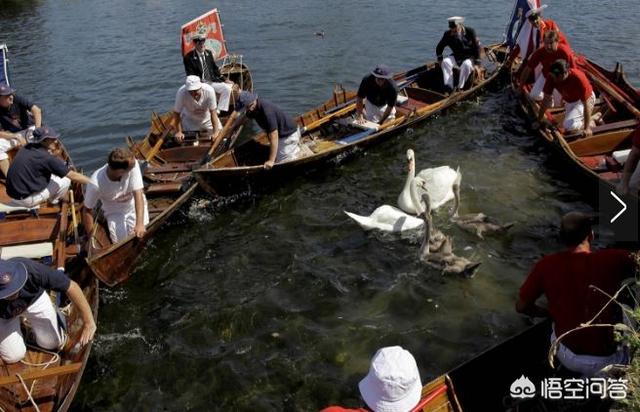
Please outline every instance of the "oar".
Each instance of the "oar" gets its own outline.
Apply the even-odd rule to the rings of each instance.
[[[69,190],[70,198],[70,204],[72,216],[72,222],[74,234],[74,239],[77,247],[79,247],[79,242],[78,225],[76,213],[74,194],[74,193],[72,186]]]
[[[155,157],[164,143],[166,137],[169,133],[170,132],[170,128],[166,128],[163,132],[160,137],[151,150],[150,150],[144,160],[148,163],[154,157]]]
[[[634,107],[633,104],[623,97],[606,82],[603,81],[597,76],[588,71],[586,72],[589,77],[595,84],[599,88],[605,92],[610,96],[617,100],[625,106],[635,117],[640,118],[640,110]]]
[[[68,224],[68,202],[65,198],[62,202],[60,213],[60,223],[59,230],[56,242],[57,246],[56,261],[56,268],[60,270],[64,271],[66,258],[66,232]]]
[[[19,374],[23,381],[48,378],[63,375],[78,373],[82,367],[82,363],[77,362],[73,363],[45,369],[40,369],[28,371],[24,373]],[[20,383],[20,379],[17,374],[8,376],[0,377],[0,386],[4,386],[12,384]]]

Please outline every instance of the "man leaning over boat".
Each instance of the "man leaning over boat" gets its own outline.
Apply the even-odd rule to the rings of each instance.
[[[126,238],[133,233],[137,238],[142,238],[145,233],[145,226],[149,221],[147,202],[143,190],[143,179],[139,164],[131,152],[127,149],[115,148],[109,155],[107,164],[94,172],[91,177],[95,185],[88,185],[84,197],[83,222],[87,236],[91,236],[94,224],[93,211],[100,200],[103,214],[106,220],[110,238],[114,244]]]
[[[260,128],[266,132],[270,146],[270,151],[268,159],[264,164],[265,169],[270,169],[277,163],[294,160],[304,154],[307,148],[300,144],[301,134],[300,130],[295,121],[276,105],[248,91],[242,91],[239,96],[237,110],[245,110],[247,118],[254,119]]]
[[[72,170],[59,156],[61,151],[58,141],[59,135],[52,129],[47,127],[35,128],[33,133],[32,142],[20,149],[13,160],[9,169],[6,181],[6,190],[11,199],[10,205],[28,208],[32,208],[46,201],[55,204],[68,192],[72,181],[82,184],[91,184],[91,180],[82,174]]]
[[[528,59],[521,72],[519,80],[520,88],[524,87],[531,73],[535,73],[535,81],[529,94],[532,99],[537,102],[541,102],[545,96],[543,90],[550,71],[551,65],[559,59],[563,59],[568,62],[570,68],[576,67],[572,50],[565,44],[560,44],[558,32],[552,30],[546,32],[544,36],[544,45],[536,50]],[[552,93],[552,107],[559,107],[562,103],[562,97],[558,91],[554,89]],[[540,65],[540,70],[537,69]]]
[[[599,314],[593,323],[614,325],[621,322],[621,312],[618,305],[609,304],[608,296],[613,296],[626,278],[633,277],[635,265],[628,250],[608,249],[593,251],[591,247],[594,237],[592,229],[593,217],[582,213],[572,212],[562,216],[560,232],[562,240],[568,246],[565,251],[546,256],[537,262],[520,289],[516,310],[521,313],[536,317],[545,317],[550,316],[554,323],[551,338],[552,342],[566,333],[589,321]],[[627,352],[615,342],[613,326],[584,328],[569,333],[561,340],[558,348],[557,357],[565,368],[589,377],[597,375],[605,366],[628,362]],[[535,302],[543,295],[547,296],[548,308],[541,307]],[[606,295],[593,287],[601,289]]]
[[[445,31],[436,48],[437,59],[441,66],[444,84],[446,91],[450,93],[465,87],[467,80],[473,71],[475,65],[479,64],[481,46],[474,29],[463,24],[464,18],[459,16],[455,16],[448,19],[449,30]],[[454,86],[454,75],[453,70],[455,66],[460,68],[458,84]],[[444,47],[449,47],[454,54],[447,57],[443,57]]]
[[[41,127],[42,123],[42,113],[40,108],[29,100],[21,96],[15,94],[15,90],[8,86],[3,81],[0,85],[0,170],[6,178],[9,167],[7,152],[13,148],[24,145],[30,140],[33,130],[37,127]]]
[[[395,105],[397,100],[398,94],[397,86],[392,77],[391,71],[386,65],[378,65],[371,73],[364,76],[357,91],[356,108],[356,116],[355,121],[360,124],[364,124],[365,120],[380,124],[382,124],[387,120],[391,120],[395,118]]]
[[[545,117],[546,110],[551,106],[553,97],[552,96],[554,89],[558,91],[565,103],[565,114],[563,124],[564,132],[569,134],[582,132],[585,137],[591,136],[594,123],[592,119],[592,113],[595,102],[595,95],[592,87],[584,72],[576,67],[572,68],[566,60],[562,59],[558,59],[550,66],[549,75],[546,79],[543,89],[544,97],[538,113],[537,121],[532,124],[534,129],[539,128],[541,123]]]
[[[58,316],[47,291],[54,291],[66,294],[79,312],[84,324],[79,343],[84,346],[93,339],[97,327],[89,304],[78,284],[70,279],[61,271],[52,269],[46,265],[24,258],[15,258],[0,261],[0,356],[5,363],[17,363],[26,356],[26,348],[21,329],[21,318],[27,319],[38,347],[48,350],[61,350],[65,343],[65,332],[66,326],[59,323]]]

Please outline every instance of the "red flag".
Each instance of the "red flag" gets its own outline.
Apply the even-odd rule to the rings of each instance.
[[[212,51],[215,59],[221,59],[228,55],[226,48],[218,11],[214,9],[204,14],[185,24],[181,28],[181,37],[182,55],[184,56],[194,48],[192,39],[197,34],[203,34],[206,38],[206,42],[205,47]]]

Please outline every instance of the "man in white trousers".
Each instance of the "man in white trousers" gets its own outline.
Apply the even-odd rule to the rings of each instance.
[[[59,324],[55,308],[47,292],[50,290],[66,294],[80,314],[83,324],[79,343],[83,346],[92,341],[97,327],[90,306],[78,284],[70,279],[61,271],[53,269],[43,264],[24,258],[17,257],[6,260],[0,260],[0,358],[7,363],[16,363],[23,359],[26,353],[26,347],[21,330],[21,317],[28,320],[37,345],[43,349],[56,351],[61,350],[65,343],[64,325]]]
[[[469,27],[463,26],[464,18],[459,16],[455,16],[448,19],[449,30],[444,33],[436,48],[437,59],[441,66],[443,74],[443,79],[446,91],[450,93],[465,87],[467,80],[473,71],[475,64],[479,64],[480,54],[480,43],[476,36],[475,30]],[[458,66],[460,69],[458,85],[454,85],[454,79],[453,68]],[[445,58],[443,54],[445,47],[449,47],[453,54]]]

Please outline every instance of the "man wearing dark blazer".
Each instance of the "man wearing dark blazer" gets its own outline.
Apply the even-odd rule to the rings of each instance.
[[[442,38],[436,48],[437,59],[442,68],[445,87],[449,92],[464,88],[466,81],[474,69],[474,64],[479,64],[480,54],[480,44],[473,29],[463,25],[464,17],[455,16],[448,19],[449,26],[449,30],[444,33]],[[457,66],[460,68],[458,85],[454,88],[453,68]],[[444,48],[448,46],[453,53],[451,56],[443,57]]]
[[[212,52],[205,47],[206,39],[204,35],[199,34],[193,37],[195,48],[184,56],[183,61],[187,76],[192,75],[200,77],[201,81],[211,85],[220,97],[218,103],[218,111],[228,111],[230,98],[234,83],[224,78],[221,74],[215,62]]]

